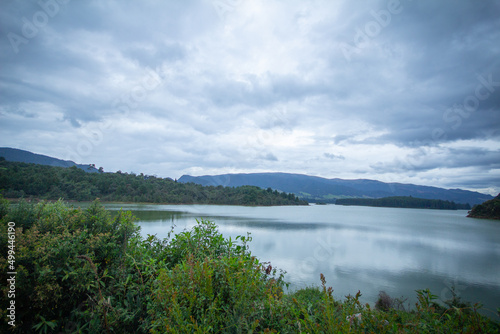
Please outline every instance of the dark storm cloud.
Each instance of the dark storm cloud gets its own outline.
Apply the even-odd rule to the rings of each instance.
[[[355,87],[354,92],[362,92],[368,104],[359,106],[357,111],[363,119],[369,118],[371,123],[391,133],[381,139],[397,140],[401,145],[413,145],[436,140],[433,136],[433,131],[438,129],[445,130],[447,137],[440,137],[437,141],[475,138],[485,136],[476,129],[494,128],[498,126],[500,90],[500,64],[498,56],[500,37],[500,3],[492,1],[479,2],[473,1],[447,1],[429,2],[401,1],[400,13],[392,16],[386,27],[379,23],[380,33],[373,37],[366,37],[369,43],[359,48],[359,54],[354,52],[350,61],[345,61],[345,70],[341,70],[342,82],[346,87]],[[351,24],[343,27],[343,36],[350,36],[344,43],[351,43],[359,29],[365,31],[366,24],[378,22],[371,13],[387,12],[386,6],[390,1],[371,2],[366,11],[359,11]],[[490,93],[487,99],[481,101],[474,112],[465,113],[468,119],[455,112],[451,113],[447,110],[458,104],[471,103],[467,98],[475,95],[478,86],[483,86],[482,79],[494,82],[493,91],[479,90],[483,94]],[[398,51],[391,54],[380,52],[389,49]],[[353,88],[346,98],[351,100]],[[363,58],[365,52],[370,54],[370,58]],[[351,12],[351,8],[344,8],[346,12]],[[459,116],[462,121],[458,130]]]
[[[211,82],[206,91],[211,95],[211,100],[219,107],[228,107],[240,104],[258,108],[261,107],[271,106],[278,103],[304,99],[306,97],[311,97],[324,94],[328,91],[328,87],[322,86],[317,83],[306,82],[300,77],[296,75],[278,75],[268,74],[261,78],[253,76],[246,77],[247,82],[222,81],[218,82]]]
[[[451,148],[438,150],[432,154],[428,154],[427,149],[425,147],[415,154],[410,154],[405,157],[401,157],[390,163],[381,163],[370,166],[379,172],[404,171],[412,170],[425,171],[442,168],[458,169],[462,168],[473,167],[478,171],[484,171],[500,169],[500,150],[492,150],[472,148]]]
[[[2,64],[7,70],[3,72],[3,104],[16,105],[23,101],[49,101],[62,107],[68,119],[86,121],[98,119],[105,113],[109,112],[116,94],[124,93],[117,89],[108,91],[106,95],[95,89],[99,84],[115,72],[126,70],[126,61],[137,62],[143,66],[155,67],[165,62],[180,60],[185,56],[184,46],[177,42],[172,42],[163,39],[166,35],[175,40],[182,30],[179,26],[180,17],[188,12],[191,5],[187,2],[182,6],[175,2],[169,2],[163,6],[161,11],[156,10],[153,2],[138,2],[128,1],[124,3],[112,1],[105,2],[93,1],[84,3],[77,1],[62,2],[54,1],[42,1],[44,6],[34,3],[24,3],[20,7],[18,2],[11,1],[6,3],[2,15],[2,31],[7,38],[2,43]],[[8,35],[20,37],[24,41],[20,43]],[[102,51],[104,60],[93,56]]]

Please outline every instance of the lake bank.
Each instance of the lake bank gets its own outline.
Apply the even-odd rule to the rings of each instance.
[[[452,211],[361,207],[346,207],[330,205],[312,205],[305,207],[254,207],[191,205],[170,205],[166,206],[148,205],[106,205],[112,209],[133,210],[139,220],[143,235],[156,234],[160,237],[165,236],[171,225],[176,224],[176,231],[192,228],[198,218],[205,218],[216,222],[221,232],[227,237],[252,233],[253,241],[250,245],[252,252],[264,261],[270,261],[275,267],[285,270],[292,289],[319,284],[319,277],[322,272],[334,289],[334,294],[338,299],[349,294],[354,295],[361,287],[362,301],[372,303],[377,300],[379,291],[383,290],[395,297],[406,296],[413,305],[416,300],[414,290],[427,287],[444,300],[449,299],[453,285],[465,300],[482,301],[488,309],[496,310],[496,300],[500,300],[500,282],[496,279],[500,273],[495,265],[500,259],[500,230],[495,221],[466,218],[467,210]]]
[[[286,215],[277,208],[227,207],[226,213],[214,206],[180,206],[160,218],[160,223],[169,227],[160,229],[168,239],[146,234],[142,237],[131,213],[120,210],[124,206],[118,203],[107,210],[97,201],[82,209],[66,205],[62,202],[30,204],[23,202],[12,207],[2,199],[0,214],[1,231],[14,229],[17,261],[0,258],[1,273],[6,273],[8,265],[21,278],[16,286],[15,302],[17,312],[14,319],[21,333],[33,328],[58,332],[69,327],[88,328],[90,332],[118,331],[122,333],[157,332],[227,331],[326,332],[366,332],[394,333],[404,331],[417,334],[425,329],[461,331],[465,329],[484,332],[498,332],[499,325],[477,313],[489,310],[467,302],[458,289],[442,302],[434,291],[423,288],[412,293],[418,299],[413,310],[404,302],[381,293],[375,304],[364,303],[361,291],[337,298],[334,287],[343,280],[332,280],[321,273],[319,285],[287,290],[287,276],[279,270],[279,264],[268,262],[254,253],[261,248],[255,241],[262,238],[238,233],[234,239],[229,234],[239,230],[228,231],[228,224],[218,225],[202,218],[192,226],[173,234],[169,233],[174,222],[182,223],[182,215],[189,208],[192,214],[216,212],[218,218],[233,219],[236,211],[243,220],[265,216],[261,229],[265,229],[273,212],[283,219]],[[146,221],[156,220],[165,209],[160,206],[134,206],[134,211]],[[276,239],[282,238],[287,229],[280,220],[267,234]],[[300,207],[289,213],[298,220],[315,214],[310,209],[300,218]],[[7,239],[3,237],[0,241],[0,248],[5,248]],[[304,234],[303,225],[297,222],[300,233]],[[336,246],[327,241],[322,247]],[[0,329],[5,330],[5,323],[0,323]],[[317,226],[317,232],[326,232]]]

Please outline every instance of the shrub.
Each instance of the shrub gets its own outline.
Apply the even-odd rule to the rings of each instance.
[[[97,201],[84,211],[67,207],[60,201],[52,204],[41,203],[37,205],[21,203],[16,207],[2,220],[0,246],[2,254],[7,254],[7,242],[6,237],[7,221],[14,221],[16,225],[16,321],[18,332],[30,332],[34,329],[41,331],[53,330],[57,331],[76,323],[101,323],[102,317],[96,320],[92,312],[104,297],[98,295],[97,291],[104,287],[110,279],[109,273],[119,267],[123,253],[124,235],[133,235],[138,229],[133,224],[131,215],[123,214],[113,220]],[[7,287],[2,287],[1,315],[4,319],[7,300]],[[4,282],[8,271],[6,258],[2,257],[0,261],[1,278]],[[22,221],[23,214],[30,218]]]
[[[0,193],[0,220],[5,216],[8,214],[9,210],[9,205],[10,205],[8,200],[4,199],[2,195]]]
[[[152,319],[153,333],[167,332],[178,333],[206,332],[227,333],[255,330],[258,326],[269,299],[281,299],[284,283],[281,275],[277,276],[271,266],[261,263],[251,255],[246,244],[251,239],[247,237],[237,237],[242,243],[241,245],[224,238],[218,231],[214,223],[202,220],[193,229],[176,235],[169,248],[168,263],[174,267],[161,269],[153,289],[153,299],[149,313]]]
[[[15,205],[9,206],[8,212],[4,218],[9,221],[12,221],[16,223],[16,227],[20,227],[26,229],[30,228],[37,219],[37,212],[43,204],[37,207],[34,203],[28,202],[22,199]]]
[[[377,309],[383,311],[387,311],[392,308],[394,304],[394,300],[384,291],[379,291],[379,296],[376,302],[375,307]]]

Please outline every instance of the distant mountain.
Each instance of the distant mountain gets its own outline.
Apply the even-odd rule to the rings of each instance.
[[[82,164],[77,164],[73,161],[63,160],[39,154],[37,154],[27,151],[13,148],[1,147],[0,150],[0,157],[4,157],[8,161],[30,163],[53,166],[58,167],[70,167],[75,166],[87,172],[94,173],[99,171],[93,166]]]
[[[295,194],[300,198],[312,202],[316,201],[333,203],[337,198],[379,198],[393,196],[410,196],[427,199],[435,199],[453,201],[457,203],[475,205],[494,198],[490,195],[458,189],[448,189],[410,184],[394,183],[385,183],[380,181],[365,179],[348,180],[339,178],[329,179],[299,174],[277,173],[251,173],[249,174],[236,174],[208,175],[195,177],[184,174],[177,182],[191,182],[203,185],[226,186],[234,187],[244,185],[252,185],[264,188],[269,188]]]

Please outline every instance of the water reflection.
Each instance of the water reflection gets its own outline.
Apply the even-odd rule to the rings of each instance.
[[[500,304],[500,224],[490,221],[465,218],[466,211],[450,211],[326,206],[257,208],[226,206],[187,205],[173,206],[140,205],[108,206],[111,210],[132,210],[139,220],[143,235],[154,234],[161,238],[166,236],[174,223],[178,232],[196,225],[196,219],[205,218],[216,222],[224,235],[234,237],[251,232],[253,240],[250,244],[251,252],[264,261],[270,261],[274,266],[285,270],[292,289],[319,284],[320,273],[326,275],[327,283],[334,288],[334,295],[339,298],[361,290],[363,302],[374,303],[380,290],[384,290],[393,297],[404,296],[414,305],[416,298],[415,290],[428,288],[443,300],[451,298],[451,286],[454,285],[461,297],[467,300],[482,302],[486,308],[495,310]]]
[[[174,221],[179,220],[184,218],[185,213],[181,212],[171,211],[134,211],[133,214],[137,217],[139,221],[143,222],[156,221]]]

